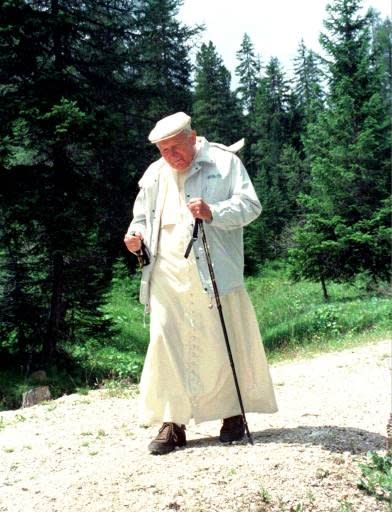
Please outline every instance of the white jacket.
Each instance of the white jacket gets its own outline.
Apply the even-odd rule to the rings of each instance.
[[[187,200],[200,196],[210,207],[212,214],[212,221],[204,225],[219,293],[223,295],[244,286],[243,269],[244,264],[243,247],[243,228],[261,214],[261,206],[247,172],[239,158],[233,153],[231,148],[218,144],[210,143],[204,138],[198,137],[199,149],[185,180],[184,189]],[[162,157],[148,168],[139,182],[140,190],[135,201],[133,212],[133,219],[127,232],[136,231],[141,233],[151,256],[151,263],[143,268],[140,292],[140,301],[148,306],[150,278],[157,254],[162,206],[159,202],[160,175],[163,168],[169,164]],[[207,294],[213,295],[213,289],[200,236],[193,246],[202,285]]]

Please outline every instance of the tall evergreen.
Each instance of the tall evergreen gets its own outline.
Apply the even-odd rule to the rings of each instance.
[[[131,50],[136,62],[132,70],[141,94],[138,100],[143,107],[144,116],[154,122],[161,117],[180,110],[190,111],[192,102],[191,93],[191,74],[192,68],[190,53],[195,36],[200,31],[200,27],[193,28],[182,25],[176,17],[182,2],[178,0],[140,0],[136,3],[135,12],[135,25],[137,37]]]
[[[239,81],[239,85],[236,91],[240,99],[241,105],[244,113],[247,114],[253,110],[259,81],[261,77],[261,64],[260,57],[255,55],[254,47],[249,35],[245,33],[242,40],[240,49],[237,51],[236,56],[239,63],[235,69],[235,73],[238,77]]]
[[[317,55],[311,50],[307,50],[302,39],[294,61],[294,91],[299,104],[299,108],[303,118],[303,126],[305,127],[308,122],[314,121],[317,114],[323,107],[322,73],[319,65]]]
[[[0,148],[0,292],[0,352],[19,352],[25,359],[38,352],[46,361],[56,354],[62,341],[96,334],[104,323],[98,321],[102,295],[109,281],[112,261],[119,254],[124,230],[129,220],[131,202],[137,191],[137,179],[147,162],[149,145],[144,141],[157,112],[152,106],[153,90],[166,101],[164,109],[172,110],[189,107],[189,81],[190,67],[186,50],[195,30],[177,25],[161,25],[167,39],[158,41],[176,49],[163,52],[166,68],[157,62],[156,75],[151,79],[154,57],[148,55],[143,59],[141,48],[146,48],[146,31],[154,6],[165,7],[167,15],[175,13],[179,2],[133,2],[118,0],[75,2],[71,0],[10,0],[0,6]],[[176,91],[171,102],[166,90]]]
[[[254,269],[256,263],[280,255],[280,244],[279,237],[287,221],[289,214],[287,206],[287,177],[278,171],[283,149],[286,142],[291,139],[290,126],[290,91],[288,82],[277,58],[272,58],[265,69],[265,74],[260,81],[255,101],[254,111],[251,115],[252,125],[257,141],[252,147],[252,166],[257,167],[257,173],[254,179],[256,190],[263,206],[263,214],[246,233],[246,242],[248,258],[247,264],[250,270]]]
[[[324,92],[322,87],[323,75],[317,56],[313,51],[306,48],[302,39],[298,48],[297,54],[294,60],[294,75],[291,99],[292,135],[291,140],[292,144],[285,152],[281,164],[285,169],[284,173],[288,176],[288,188],[290,211],[294,223],[298,222],[298,216],[304,211],[299,199],[301,194],[309,192],[310,172],[310,163],[304,150],[303,142],[306,137],[307,127],[316,120],[318,115],[324,107]]]
[[[217,52],[214,45],[211,41],[207,44],[203,43],[196,58],[195,88],[193,98],[193,124],[199,134],[205,136],[212,141],[230,144],[242,137],[242,117],[240,108],[234,93],[230,90],[231,76]]]
[[[329,92],[326,109],[309,128],[306,138],[306,151],[311,164],[311,193],[302,201],[308,210],[305,223],[296,234],[296,246],[292,252],[294,276],[321,280],[326,297],[326,279],[340,280],[352,278],[358,273],[366,271],[374,278],[386,278],[390,271],[388,234],[388,199],[390,187],[390,175],[388,115],[385,103],[380,92],[381,70],[372,52],[369,33],[370,17],[360,15],[360,0],[337,0],[327,7],[328,17],[324,24],[328,32],[321,35],[320,42],[329,56]]]
[[[245,138],[245,146],[243,151],[242,158],[251,176],[256,175],[257,167],[252,160],[252,146],[256,143],[257,137],[252,125],[252,113],[254,112],[256,96],[261,76],[261,64],[260,57],[255,55],[254,47],[249,35],[245,33],[240,48],[236,54],[238,62],[235,72],[239,80],[239,85],[236,90],[237,97],[239,98],[243,116],[243,135]]]

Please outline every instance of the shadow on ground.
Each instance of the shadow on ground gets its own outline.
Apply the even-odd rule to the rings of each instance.
[[[344,452],[349,452],[353,454],[365,453],[371,450],[383,450],[386,446],[386,437],[379,434],[360,429],[347,427],[329,426],[299,426],[294,428],[269,429],[256,432],[251,432],[255,445],[261,445],[270,443],[283,444],[296,444],[322,446],[326,450],[339,453]],[[189,439],[187,442],[187,448],[196,448],[216,445],[220,445],[218,437],[207,437],[196,439]],[[246,436],[241,443],[246,444]]]

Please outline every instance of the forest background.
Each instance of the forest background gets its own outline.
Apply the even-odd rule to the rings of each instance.
[[[320,42],[326,56],[322,58],[299,41],[293,76],[288,78],[277,57],[263,62],[246,33],[236,56],[238,89],[231,89],[231,76],[212,42],[199,44],[203,26],[187,26],[178,20],[180,0],[7,0],[0,5],[0,408],[17,406],[34,370],[46,369],[53,394],[101,383],[109,378],[138,380],[148,341],[148,329],[143,328],[143,310],[137,302],[138,274],[135,259],[126,252],[122,242],[143,171],[158,155],[146,137],[159,117],[181,110],[191,114],[194,128],[209,140],[229,144],[245,136],[245,146],[240,155],[251,176],[264,209],[262,216],[245,229],[247,287],[254,301],[267,351],[297,351],[309,346],[339,345],[357,339],[390,335],[391,317],[390,277],[391,203],[392,24],[372,9],[363,15],[360,0],[334,0],[327,6]],[[197,47],[195,66],[189,55]]]

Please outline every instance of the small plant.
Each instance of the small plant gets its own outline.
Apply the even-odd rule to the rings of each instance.
[[[330,473],[328,469],[318,468],[316,471],[316,478],[321,479],[323,479],[329,476]]]
[[[78,400],[77,403],[83,405],[88,405],[92,402],[90,400],[86,399],[81,399],[83,400]]]
[[[353,507],[351,503],[349,501],[345,500],[342,502],[341,503],[339,509],[338,508],[337,512],[353,512]]]
[[[297,503],[299,504],[295,504],[290,507],[290,512],[303,512],[303,507],[301,503]]]
[[[264,503],[270,503],[271,501],[271,497],[267,490],[266,490],[263,486],[259,492],[259,495],[261,499]]]
[[[77,387],[76,389],[76,393],[80,394],[81,395],[88,395],[89,391],[90,391],[88,387],[82,386],[84,387]]]
[[[315,503],[316,499],[316,497],[312,491],[308,491],[307,494],[307,499],[308,499],[310,504],[311,504]]]
[[[362,490],[380,500],[390,501],[392,497],[392,452],[388,452],[385,456],[379,455],[375,452],[368,452],[367,463],[359,465],[362,473],[362,476],[358,483],[358,487]]]
[[[6,425],[5,421],[3,417],[0,417],[0,431],[4,429],[6,426]]]
[[[134,386],[130,386],[129,382],[125,380],[105,380],[103,384],[104,384],[104,396],[111,398],[128,398],[133,397],[136,393],[137,388]]]

